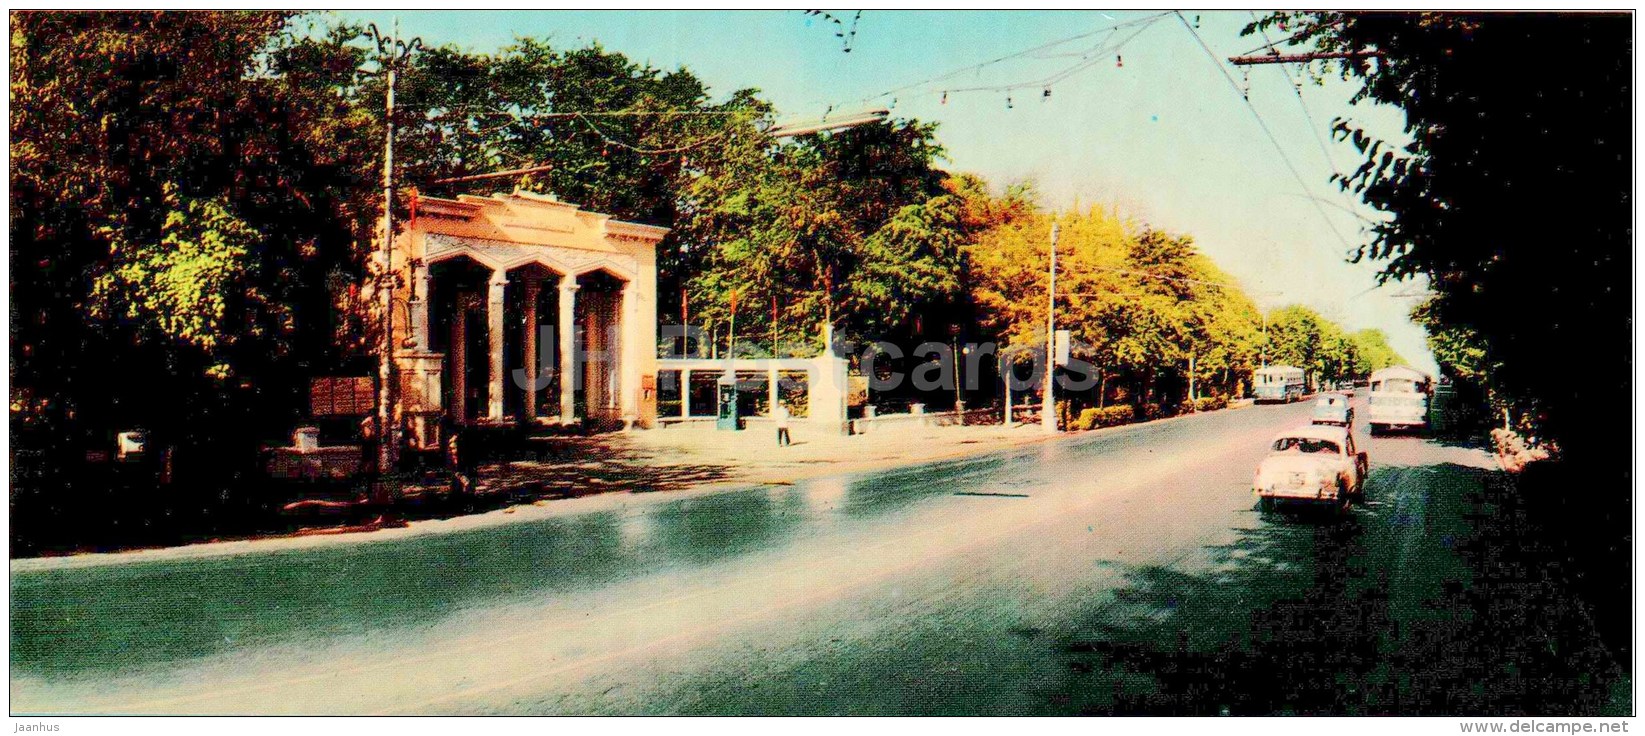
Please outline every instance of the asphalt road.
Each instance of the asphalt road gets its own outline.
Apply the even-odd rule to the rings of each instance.
[[[1365,438],[1372,470],[1364,503],[1345,516],[1257,514],[1248,485],[1270,435],[1307,417],[1306,405],[1225,411],[1069,437],[1026,448],[919,467],[687,498],[650,497],[597,512],[440,535],[227,556],[94,566],[12,565],[12,713],[574,713],[857,714],[1276,713],[1593,714],[1629,710],[1629,682],[1616,658],[1599,644],[1586,614],[1523,541],[1510,486],[1484,451],[1413,437]]]

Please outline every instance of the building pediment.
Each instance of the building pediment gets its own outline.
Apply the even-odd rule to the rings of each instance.
[[[634,247],[653,247],[669,231],[664,228],[616,220],[608,215],[584,211],[580,207],[545,194],[516,191],[509,194],[496,194],[488,197],[461,195],[455,199],[418,197],[416,201],[417,218],[412,223],[412,230],[492,244],[527,245],[615,253],[632,251]]]

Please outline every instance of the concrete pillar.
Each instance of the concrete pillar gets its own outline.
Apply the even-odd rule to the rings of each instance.
[[[687,369],[682,369],[679,373],[681,400],[681,413],[680,415],[682,419],[689,419],[691,415],[691,370]]]
[[[611,334],[608,349],[612,354],[615,389],[619,394],[614,404],[618,409],[625,426],[631,426],[639,418],[640,366],[637,353],[640,348],[636,339],[638,331],[630,328],[638,321],[636,313],[636,289],[632,283],[624,282],[619,303],[614,312],[610,327]],[[650,348],[655,351],[655,340]]]
[[[775,418],[780,399],[780,393],[778,385],[778,371],[774,361],[768,368],[768,415]]]
[[[575,276],[568,274],[561,278],[558,310],[559,370],[560,374],[559,387],[559,413],[562,422],[570,422],[574,417],[574,387],[578,379],[576,375],[574,306],[578,289]]]
[[[532,277],[523,283],[524,303],[524,328],[522,341],[524,370],[527,378],[524,388],[524,422],[534,422],[537,418],[537,385],[541,372],[538,358],[537,327],[538,322],[537,305],[541,284],[536,278]]]
[[[821,354],[812,359],[813,368],[808,383],[810,411],[809,417],[814,425],[830,431],[846,432],[846,405],[849,382],[847,373],[848,361],[844,358],[835,355],[832,346],[832,329],[825,324],[823,331],[825,347]]]
[[[429,332],[429,311],[428,303],[430,284],[427,268],[412,269],[414,275],[411,285],[412,292],[408,300],[410,316],[409,337],[413,344],[412,349],[419,351],[426,350],[431,343]]]
[[[495,271],[490,282],[487,304],[489,349],[490,359],[488,419],[495,421],[501,420],[503,416],[503,399],[505,380],[503,340],[504,336],[504,291],[507,281],[506,273]]]

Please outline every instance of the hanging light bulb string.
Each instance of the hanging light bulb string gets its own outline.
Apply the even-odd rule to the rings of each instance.
[[[942,90],[931,88],[934,83],[944,81],[968,72],[980,73],[985,68],[1016,59],[1027,57],[1038,58],[1056,58],[1051,56],[1034,56],[1071,43],[1105,34],[1111,35],[1118,30],[1139,26],[1146,28],[1162,18],[1171,15],[1171,11],[1164,11],[1056,40],[975,64],[966,66],[916,82],[898,87],[861,99],[859,103],[866,103],[894,96],[913,97],[935,94]],[[1106,37],[1097,47],[1079,52],[1067,52],[1071,56],[1078,56],[1083,59],[1107,43]],[[1006,86],[1017,87],[1036,86],[1032,83],[996,86],[996,91]],[[912,96],[900,94],[908,91],[926,89]]]
[[[1053,86],[1077,74],[1104,62],[1109,53],[1116,53],[1116,66],[1123,67],[1123,59],[1117,53],[1144,31],[1164,16],[1156,16],[1150,18],[1133,32],[1111,46],[1092,48],[1085,53],[1082,61],[1041,79],[992,85],[980,85],[939,90],[945,99],[951,94],[1007,91],[1020,88],[1040,88],[1047,91]]]

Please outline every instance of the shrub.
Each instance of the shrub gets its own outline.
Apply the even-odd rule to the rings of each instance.
[[[1083,409],[1071,428],[1080,431],[1101,427],[1113,426],[1130,422],[1134,415],[1134,408],[1128,405],[1119,405],[1103,408],[1087,408]]]
[[[1224,396],[1210,396],[1206,397],[1202,397],[1196,401],[1195,406],[1197,411],[1211,411],[1226,408],[1228,404],[1228,398]]]

